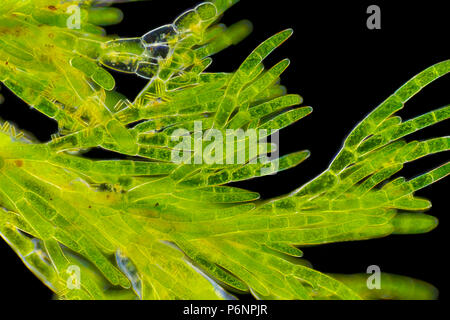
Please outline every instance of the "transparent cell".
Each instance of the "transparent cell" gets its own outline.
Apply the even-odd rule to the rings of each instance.
[[[145,46],[149,46],[157,44],[165,43],[169,43],[169,41],[173,40],[177,35],[178,34],[173,25],[169,24],[171,25],[168,25],[162,26],[149,32],[142,36],[141,40]]]
[[[155,63],[144,62],[140,62],[137,67],[135,71],[137,75],[146,79],[151,79],[158,73],[159,65]]]
[[[169,55],[170,51],[170,47],[168,45],[154,44],[155,45],[147,46],[146,49],[146,54],[153,58],[158,60],[162,59],[166,59]]]

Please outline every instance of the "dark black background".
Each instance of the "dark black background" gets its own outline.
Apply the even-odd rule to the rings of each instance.
[[[282,132],[280,148],[282,154],[309,148],[313,156],[298,167],[274,176],[254,180],[240,185],[261,192],[266,198],[291,191],[324,171],[339,149],[345,137],[364,116],[413,76],[433,64],[449,58],[448,39],[448,11],[444,6],[445,1],[342,1],[242,0],[227,12],[223,20],[227,25],[246,18],[254,23],[254,32],[242,43],[215,56],[211,71],[233,71],[256,46],[271,35],[286,28],[293,28],[295,32],[293,37],[267,59],[266,66],[272,65],[286,57],[291,58],[291,65],[281,80],[290,93],[299,93],[314,110],[313,114]],[[448,293],[444,282],[447,272],[447,233],[449,229],[448,207],[445,203],[449,185],[445,180],[416,193],[433,201],[431,213],[439,218],[440,226],[431,233],[411,236],[392,236],[388,238],[315,247],[304,249],[305,257],[320,271],[338,273],[362,273],[371,265],[379,265],[382,271],[410,276],[430,282],[440,289],[442,300]],[[198,1],[153,0],[153,1],[117,5],[125,11],[125,19],[120,26],[109,27],[108,31],[126,37],[139,36],[156,27],[171,22],[184,10],[196,5]],[[53,295],[24,266],[4,242],[0,242],[2,289],[9,298],[48,300]],[[15,122],[22,128],[30,131],[45,142],[56,129],[55,123],[25,106],[3,88],[6,103],[0,106],[0,117]],[[450,77],[446,76],[432,84],[411,100],[400,114],[405,120],[449,103]],[[411,178],[448,160],[448,152],[421,160],[406,166],[401,175]],[[118,90],[132,98],[145,85],[145,81],[129,76],[114,74],[118,80]],[[366,8],[372,4],[380,5],[382,12],[382,30],[368,30],[366,26]],[[439,124],[413,135],[408,139],[424,139],[448,134],[448,122]]]

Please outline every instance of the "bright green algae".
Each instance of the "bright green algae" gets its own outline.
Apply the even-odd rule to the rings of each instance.
[[[229,27],[216,23],[219,16],[237,1],[221,0],[202,3],[182,15],[172,23],[140,37],[123,39],[107,36],[99,26],[119,23],[123,15],[113,7],[93,7],[90,1],[64,3],[48,0],[31,1],[3,0],[0,5],[0,81],[29,105],[58,122],[59,132],[48,143],[39,143],[4,122],[0,139],[0,234],[34,273],[62,299],[220,299],[229,297],[224,290],[246,292],[263,299],[320,299],[435,298],[436,292],[431,285],[401,276],[382,274],[382,290],[367,290],[365,275],[328,275],[315,270],[302,257],[301,246],[368,239],[396,234],[425,233],[437,226],[437,219],[422,212],[431,207],[430,201],[413,196],[415,192],[448,175],[450,167],[448,162],[413,179],[391,178],[407,163],[428,155],[449,150],[449,137],[407,142],[405,136],[449,118],[450,106],[444,107],[407,121],[395,116],[406,102],[427,85],[450,71],[450,61],[444,61],[428,68],[405,84],[356,126],[327,170],[290,194],[274,199],[261,200],[258,193],[228,186],[232,182],[245,180],[294,167],[309,157],[309,151],[301,151],[267,162],[253,162],[249,151],[243,163],[189,164],[173,163],[171,157],[178,144],[170,139],[175,130],[182,128],[196,134],[195,122],[202,122],[201,134],[213,129],[226,135],[228,129],[263,129],[277,132],[311,113],[311,107],[301,107],[301,96],[286,93],[277,80],[290,63],[286,59],[267,70],[262,63],[267,56],[291,36],[293,30],[285,30],[271,37],[254,50],[234,73],[212,73],[205,71],[212,61],[210,56],[244,39],[251,30],[251,24],[244,20]],[[108,68],[149,79],[148,84],[132,102],[115,90],[115,81]],[[134,160],[91,160],[76,152],[97,147],[131,156]],[[69,5],[80,4],[80,29],[67,29]],[[72,266],[80,268],[80,289],[70,288]],[[265,155],[259,148],[252,155],[259,160]],[[188,141],[191,147],[197,143],[195,136]],[[274,148],[269,142],[262,149]]]

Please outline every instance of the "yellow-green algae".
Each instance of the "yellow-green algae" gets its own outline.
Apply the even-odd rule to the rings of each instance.
[[[109,1],[2,0],[0,4],[0,81],[30,106],[58,122],[59,132],[48,143],[39,143],[4,122],[0,136],[0,234],[34,273],[62,299],[221,299],[231,297],[225,292],[249,292],[260,299],[320,299],[435,298],[436,292],[432,285],[400,276],[383,274],[381,290],[369,291],[363,275],[328,275],[315,270],[302,258],[301,246],[431,231],[437,224],[436,218],[421,212],[431,207],[430,201],[415,197],[414,192],[448,175],[450,168],[449,162],[410,180],[398,178],[384,184],[407,163],[427,155],[449,150],[449,137],[407,142],[403,138],[411,133],[449,118],[450,110],[447,106],[407,121],[395,115],[409,99],[427,85],[450,71],[450,61],[444,61],[428,68],[409,81],[358,124],[345,141],[344,146],[326,171],[290,194],[274,199],[261,200],[258,193],[227,186],[231,182],[244,180],[290,168],[308,158],[309,151],[297,152],[266,163],[252,163],[248,157],[244,164],[177,164],[170,161],[174,143],[169,137],[178,127],[195,131],[194,121],[202,121],[202,133],[212,128],[225,132],[229,129],[266,129],[275,132],[308,115],[313,109],[297,106],[303,102],[300,96],[286,93],[277,80],[290,62],[285,59],[267,71],[261,62],[292,35],[292,30],[282,31],[261,44],[234,73],[213,73],[205,71],[212,61],[210,56],[244,39],[251,30],[251,23],[243,21],[229,27],[217,23],[218,17],[239,0],[218,0],[202,3],[182,15],[172,23],[152,31],[141,37],[123,39],[106,35],[100,26],[119,23],[123,16],[118,9],[100,5]],[[115,90],[115,81],[108,68],[149,79],[148,84],[132,102]],[[76,152],[97,147],[131,156],[133,160],[91,160]],[[74,289],[67,285],[73,275],[68,270],[74,265],[80,268],[80,289]],[[73,4],[79,8],[79,29],[68,28],[67,21],[74,15]]]

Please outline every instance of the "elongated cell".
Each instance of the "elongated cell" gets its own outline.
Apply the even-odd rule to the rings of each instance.
[[[107,90],[112,90],[115,86],[115,81],[113,77],[106,71],[102,68],[96,65],[96,63],[89,60],[81,57],[76,57],[71,60],[71,65],[77,69],[83,72],[97,84]]]
[[[144,46],[149,47],[149,46],[163,44],[163,43],[168,44],[173,41],[176,41],[176,37],[178,33],[173,25],[169,24],[169,25],[162,26],[155,29],[147,33],[141,37],[141,41],[143,42]]]
[[[152,79],[158,73],[159,69],[159,64],[155,62],[139,62],[137,65],[135,72],[139,76],[146,79]],[[168,53],[164,54],[167,55],[167,54]]]
[[[142,299],[142,282],[138,273],[138,271],[136,267],[131,260],[124,255],[119,249],[116,253],[116,260],[119,267],[122,272],[127,276],[131,283],[134,291],[138,296],[138,297]]]
[[[55,137],[49,142],[47,144],[51,150],[57,151],[61,151],[73,149],[77,149],[93,147],[101,145],[104,140],[105,133],[102,128],[90,128],[83,130],[74,133],[59,137]]]
[[[103,52],[99,60],[102,64],[115,70],[130,73],[134,73],[136,70],[139,62],[143,60],[141,57],[145,50],[139,38],[130,38],[128,39],[122,39],[112,40],[105,43],[104,46]]]
[[[266,72],[245,89],[241,91],[238,97],[238,104],[241,105],[257,96],[261,92],[274,83],[286,69],[289,66],[290,62],[288,59],[285,59]]]
[[[117,24],[121,22],[123,18],[123,14],[120,9],[111,7],[107,8],[103,7],[104,8],[91,8],[88,12],[88,22],[95,25],[106,26]]]
[[[137,152],[136,139],[134,135],[127,130],[125,126],[122,125],[119,121],[114,119],[110,121],[106,124],[106,129],[108,133],[118,145],[120,149],[122,149],[127,153],[136,154]]]
[[[229,172],[232,174],[228,175],[228,182],[233,182],[245,180],[260,176],[267,175],[286,170],[297,165],[305,160],[309,157],[309,151],[304,151],[284,156],[278,159],[270,161],[264,161],[263,159],[259,159],[259,163],[254,163],[256,164],[249,163],[235,169],[227,169],[229,168],[222,169],[222,172]]]
[[[206,43],[195,49],[196,57],[199,59],[215,54],[223,50],[231,45],[234,45],[240,42],[250,34],[253,28],[251,23],[246,20],[242,21],[234,24],[229,27],[224,27],[223,31],[219,32],[215,35],[206,33],[205,38],[211,37],[210,41],[205,41]]]
[[[218,111],[215,118],[215,126],[222,128],[227,122],[231,113],[236,106],[236,101],[240,88],[244,85],[248,78],[248,76],[274,49],[280,45],[292,35],[292,30],[286,30],[270,38],[253,51],[240,67],[231,80],[224,97],[221,102],[218,108]]]
[[[206,2],[199,5],[194,9],[189,10],[184,13],[175,20],[173,24],[175,28],[178,32],[191,32],[195,33],[199,29],[201,28],[201,24],[213,20],[217,14],[217,10],[214,4],[210,2]]]
[[[303,107],[288,111],[260,125],[257,129],[264,130],[272,130],[272,134],[277,130],[284,128],[301,119],[308,115],[312,112],[312,108],[308,107]]]
[[[177,243],[190,257],[195,263],[203,268],[206,272],[214,277],[220,281],[238,290],[246,292],[248,289],[246,284],[230,273],[220,267],[214,263],[209,262],[208,255],[198,253],[197,248],[193,247],[186,241],[180,240],[182,239],[177,239]]]
[[[364,299],[370,300],[381,299],[417,300],[432,300],[436,299],[438,295],[438,291],[434,286],[419,280],[397,275],[382,272],[380,276],[380,280],[383,284],[379,290],[372,290],[367,287],[367,274],[344,275],[338,274],[331,274],[332,277],[343,283],[350,288]]]

